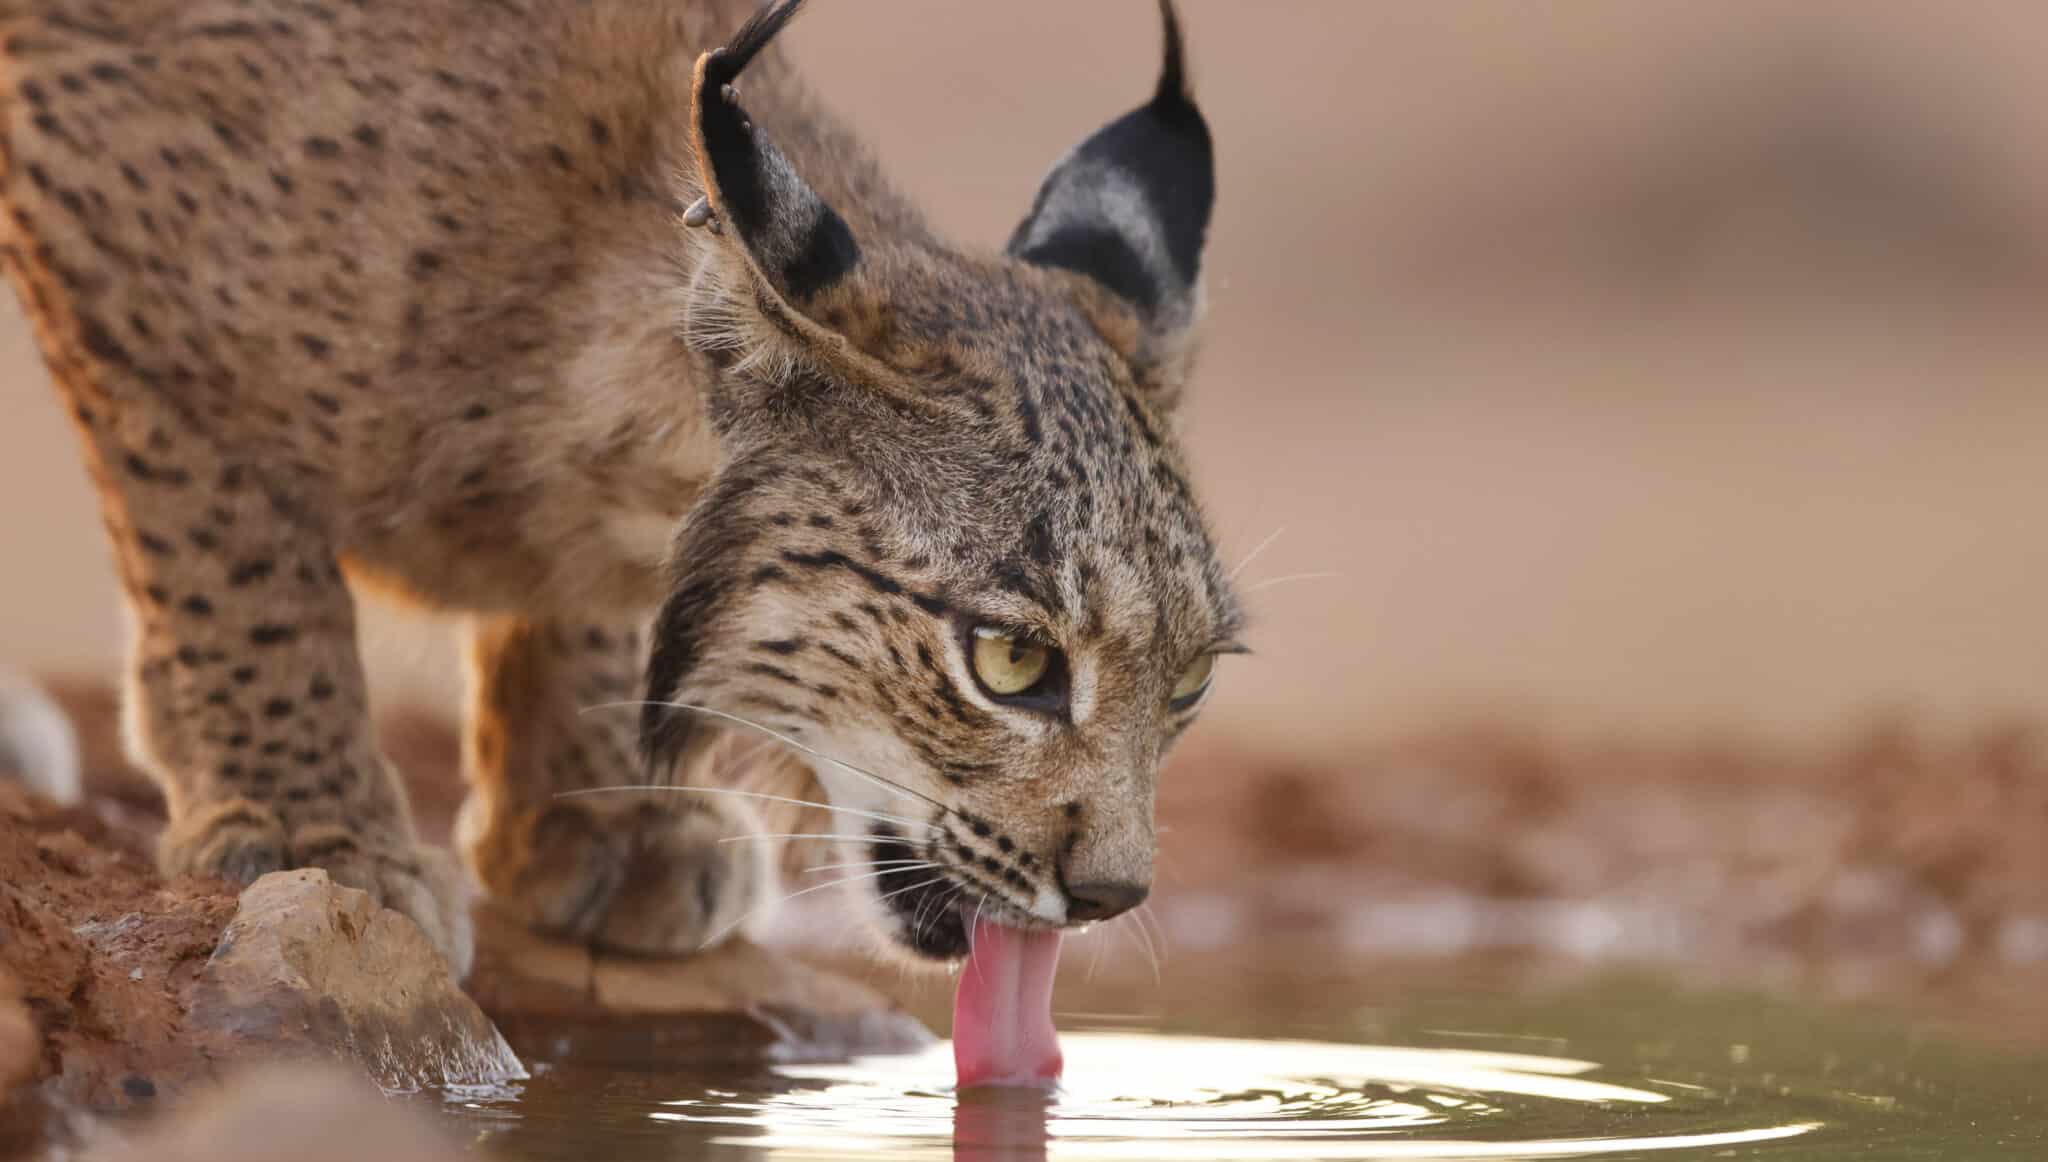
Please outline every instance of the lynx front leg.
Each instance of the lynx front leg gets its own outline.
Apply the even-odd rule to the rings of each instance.
[[[403,788],[376,745],[356,645],[353,601],[325,538],[302,506],[279,499],[258,463],[221,454],[202,434],[132,398],[111,404],[88,430],[107,525],[127,593],[132,629],[125,711],[130,751],[164,787],[171,817],[159,848],[166,872],[219,875],[245,884],[270,871],[313,866],[413,917],[461,976],[472,957],[466,891],[453,859],[417,843]]]
[[[768,891],[772,878],[763,843],[743,841],[758,832],[751,811],[733,797],[682,790],[628,790],[650,781],[637,753],[637,702],[644,648],[639,626],[502,619],[476,623],[470,637],[472,698],[466,756],[472,787],[459,830],[467,861],[493,898],[538,930],[611,949],[651,955],[686,955],[738,926]]]

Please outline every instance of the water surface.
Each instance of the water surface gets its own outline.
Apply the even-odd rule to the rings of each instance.
[[[445,1095],[444,1107],[489,1157],[523,1160],[846,1159],[1537,1159],[1541,1158],[1984,1159],[2048,1157],[2048,1056],[1980,1046],[1891,1014],[1730,993],[1702,994],[1639,981],[1589,983],[1536,996],[1421,989],[1363,997],[1329,985],[1289,998],[1262,980],[1259,995],[1197,1013],[1124,1018],[1070,1012],[1062,1021],[1069,1072],[1058,1093],[952,1092],[950,1055],[943,1044],[923,1054],[735,1071],[586,1065],[574,1044],[534,1062],[535,1078],[509,1090]]]

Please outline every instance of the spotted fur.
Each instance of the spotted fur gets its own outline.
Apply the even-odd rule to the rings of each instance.
[[[279,867],[318,865],[413,915],[461,967],[469,944],[459,875],[416,841],[403,796],[370,731],[348,579],[471,618],[472,690],[462,851],[489,895],[539,928],[639,952],[686,952],[750,915],[774,878],[741,837],[758,824],[739,800],[717,795],[579,792],[646,782],[710,781],[734,715],[795,741],[811,771],[788,798],[831,797],[831,824],[863,858],[882,850],[939,865],[933,887],[882,877],[896,935],[926,953],[959,952],[962,901],[1027,924],[1084,919],[1075,885],[1149,883],[1155,770],[1188,715],[1166,704],[1177,673],[1236,637],[1238,611],[1193,497],[1172,425],[1199,314],[1198,261],[1212,190],[1207,130],[1189,97],[1169,8],[1168,65],[1154,97],[1059,164],[1005,253],[942,241],[794,77],[770,42],[797,4],[753,13],[739,0],[0,0],[6,262],[81,435],[132,614],[130,744],[169,794],[166,866],[248,878]],[[1000,705],[976,686],[966,650],[979,624],[1007,626],[1061,648],[1071,697],[1051,710]]]

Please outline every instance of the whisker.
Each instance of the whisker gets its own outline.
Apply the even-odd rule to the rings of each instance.
[[[1133,912],[1133,923],[1124,925],[1125,930],[1135,930],[1149,961],[1155,981],[1155,988],[1161,987],[1162,981],[1160,960],[1148,929],[1141,923],[1136,922],[1137,913]]]
[[[805,874],[823,871],[870,867],[915,868],[937,868],[940,864],[927,860],[903,859],[882,861],[862,861],[820,865],[816,865],[802,869]]]
[[[752,834],[721,837],[717,842],[723,843],[765,840],[834,840],[851,843],[869,842],[868,837],[843,835],[836,833],[758,833]]]
[[[1233,581],[1286,531],[1287,525],[1283,523],[1255,545],[1235,567],[1227,574],[1227,580]]]
[[[923,802],[945,813],[950,813],[950,808],[936,799],[879,775],[835,758],[754,720],[698,704],[648,700],[627,700],[584,707],[579,713],[609,708],[657,706],[705,714],[755,730],[805,754],[864,777],[883,788]]]
[[[914,890],[934,884],[944,882],[948,877],[941,875],[898,889],[893,890],[885,894],[878,896],[878,900],[887,900]]]
[[[757,905],[709,936],[700,946],[700,950],[709,948],[718,943],[723,937],[739,927],[756,914],[768,907],[778,906],[791,900],[815,892],[850,883],[879,878],[893,873],[894,869],[884,869],[873,873],[845,877],[804,888],[768,902]]]
[[[774,744],[772,740],[763,738],[746,747],[731,754],[722,757],[714,774],[721,779],[728,779],[739,773],[743,769],[760,753]]]
[[[1170,959],[1170,949],[1165,928],[1151,902],[1146,902],[1134,910],[1133,916],[1136,921],[1149,927],[1157,939],[1161,962]]]
[[[965,889],[962,885],[954,883],[951,891],[928,900],[920,906],[912,921],[912,934],[916,935],[922,932],[927,924],[935,921],[944,914],[951,901],[958,898]]]
[[[944,892],[934,894],[918,904],[910,923],[910,932],[914,938],[922,933],[926,920],[926,914],[933,906],[935,900],[943,898]]]
[[[890,814],[843,807],[814,801],[731,788],[684,785],[647,784],[586,788],[555,793],[555,798],[566,798],[609,793],[659,791],[682,793],[724,794],[821,809],[884,822],[914,826],[927,826],[921,822]]]
[[[983,910],[989,899],[989,893],[985,890],[980,892],[973,919],[968,928],[969,945],[971,953],[974,932],[978,929]],[[978,974],[979,966],[979,958],[971,958],[970,963],[972,970]]]
[[[1327,571],[1318,571],[1279,576],[1263,580],[1242,590],[1242,596],[1249,596],[1274,586],[1301,581],[1340,578],[1343,574]]]

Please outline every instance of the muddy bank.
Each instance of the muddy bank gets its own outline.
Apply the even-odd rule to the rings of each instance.
[[[2025,724],[1996,724],[1966,735],[1937,735],[1893,719],[1799,750],[1724,740],[1683,743],[1563,738],[1500,723],[1469,723],[1362,749],[1342,767],[1290,763],[1212,742],[1179,754],[1162,780],[1161,917],[1200,947],[1261,927],[1316,930],[1361,952],[1438,954],[1513,947],[1637,961],[1766,955],[1815,961],[1848,958],[1946,964],[1976,961],[2022,964],[2048,959],[2048,849],[2039,840],[2048,816],[2048,730]]]
[[[9,976],[40,1032],[41,1046],[28,1080],[48,1083],[48,1093],[64,1101],[92,1107],[123,1106],[155,1096],[159,1078],[203,1077],[209,1073],[208,1049],[185,1036],[188,994],[236,910],[236,897],[222,881],[189,878],[166,882],[156,875],[138,836],[107,824],[86,808],[56,808],[9,782],[0,782],[0,970]]]

